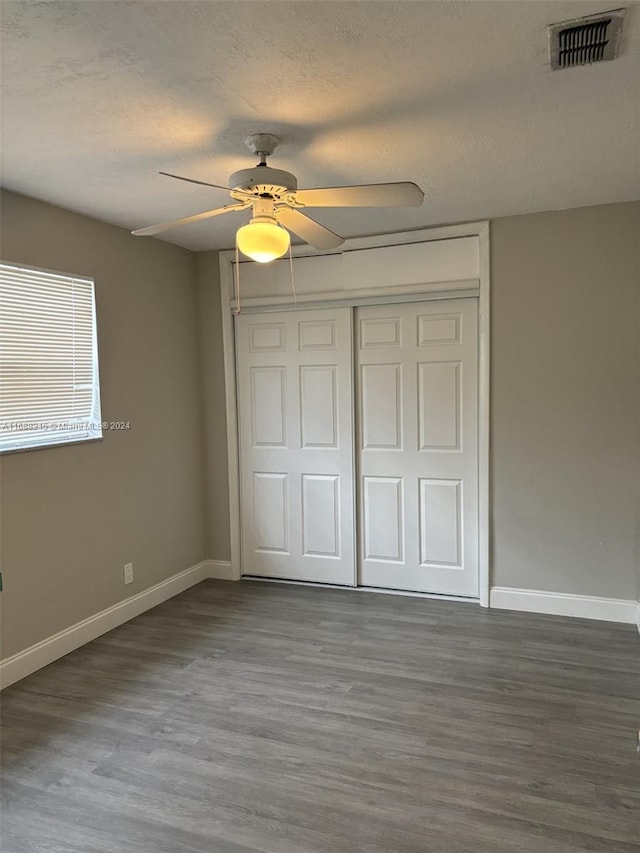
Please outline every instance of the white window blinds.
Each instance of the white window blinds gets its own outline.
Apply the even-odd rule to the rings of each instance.
[[[93,280],[0,263],[0,452],[25,449],[98,438],[102,436],[100,406],[94,294]]]

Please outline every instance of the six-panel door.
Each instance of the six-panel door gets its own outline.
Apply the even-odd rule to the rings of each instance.
[[[356,308],[358,447],[359,581],[361,585],[475,597],[478,593],[478,499],[477,302],[474,298]]]
[[[242,315],[237,323],[238,393],[240,432],[243,574],[249,575],[410,590],[475,597],[478,593],[478,433],[477,300],[468,299],[355,308],[355,369],[352,364],[351,308]],[[354,491],[357,498],[359,521],[358,556],[355,552]],[[352,415],[354,381],[356,388],[356,425]]]
[[[236,332],[241,473],[242,574],[350,585],[355,584],[355,530],[353,477],[354,451],[353,442],[352,357],[351,308],[239,315]]]

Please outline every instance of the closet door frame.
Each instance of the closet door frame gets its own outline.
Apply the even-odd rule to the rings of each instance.
[[[297,275],[298,297],[295,305],[290,291],[282,286],[282,266],[240,263],[240,290],[242,298],[243,272],[249,277],[263,276],[265,295],[257,295],[257,287],[241,300],[241,310],[248,312],[285,311],[305,308],[350,306],[474,297],[478,297],[478,466],[479,498],[479,604],[488,608],[490,584],[489,506],[490,488],[489,476],[490,324],[490,290],[489,223],[485,221],[466,224],[346,240],[340,253],[319,253],[307,246],[292,247],[294,259],[332,259],[323,262],[326,267],[362,258],[366,268],[368,249],[413,252],[416,247],[428,244],[433,251],[435,272],[424,282],[411,281],[367,287],[357,286],[361,282],[335,290],[311,285],[305,292]],[[219,256],[226,407],[231,559],[230,564],[214,563],[220,570],[212,570],[212,575],[234,580],[241,579],[240,486],[234,319],[234,273],[235,251],[224,251]],[[472,241],[478,262],[472,272],[461,277],[455,274],[456,265],[448,257],[458,249],[461,255],[469,256]],[[380,254],[372,253],[370,260],[375,263]],[[469,263],[461,260],[460,269],[467,269]],[[306,268],[312,270],[313,260]]]

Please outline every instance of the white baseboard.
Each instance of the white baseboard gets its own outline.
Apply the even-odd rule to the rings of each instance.
[[[208,560],[207,564],[209,568],[207,577],[211,579],[230,580],[238,580],[232,569],[231,563],[228,561]]]
[[[584,618],[632,624],[636,623],[639,603],[634,600],[616,599],[514,588],[494,587],[490,591],[490,607],[496,608]]]
[[[174,575],[167,579],[50,637],[0,662],[0,690],[10,685],[120,625],[204,580],[211,578],[233,580],[230,562],[206,560]]]

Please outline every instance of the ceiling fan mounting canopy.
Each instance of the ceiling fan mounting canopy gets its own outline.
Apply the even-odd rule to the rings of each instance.
[[[177,226],[208,219],[224,213],[253,209],[253,217],[269,217],[269,222],[252,222],[248,233],[257,234],[259,227],[269,227],[271,236],[281,238],[281,234],[277,233],[280,227],[292,232],[319,250],[335,249],[344,242],[343,238],[321,225],[300,210],[309,207],[416,207],[422,204],[425,193],[413,182],[401,182],[298,190],[297,178],[292,173],[268,166],[266,160],[279,145],[280,139],[273,134],[260,133],[247,136],[244,144],[261,159],[254,168],[241,169],[230,176],[228,188],[213,184],[164,172],[159,174],[188,182],[224,190],[231,196],[233,203],[201,213],[133,231],[135,236],[150,236]]]
[[[246,145],[252,153],[263,158],[272,155],[280,143],[280,138],[276,135],[265,133],[258,133],[247,136],[244,141]]]

